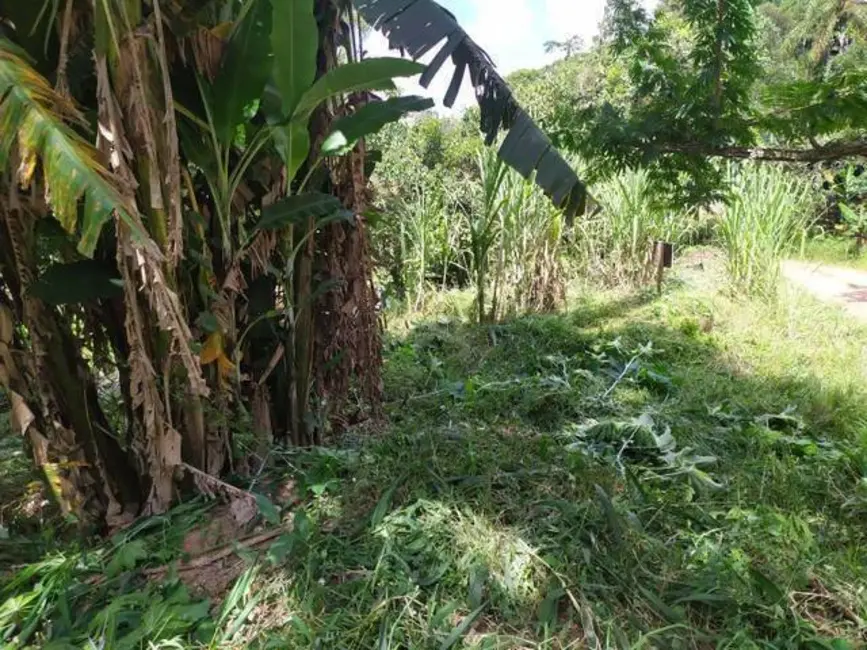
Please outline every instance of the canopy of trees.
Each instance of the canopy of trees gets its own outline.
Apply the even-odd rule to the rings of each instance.
[[[831,0],[778,0],[771,2],[692,0],[663,2],[652,17],[631,0],[613,0],[608,4],[602,34],[593,46],[540,72],[518,72],[510,79],[518,96],[528,102],[530,111],[557,142],[584,157],[591,182],[624,168],[647,168],[654,182],[678,200],[699,203],[715,196],[723,180],[715,161],[716,157],[799,163],[817,163],[867,155],[867,7],[863,2]]]

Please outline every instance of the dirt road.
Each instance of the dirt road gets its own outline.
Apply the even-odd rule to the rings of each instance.
[[[838,305],[855,318],[867,322],[867,272],[857,270],[831,266],[815,262],[806,262],[788,261],[783,263],[783,274],[790,281],[799,285],[820,300]]]

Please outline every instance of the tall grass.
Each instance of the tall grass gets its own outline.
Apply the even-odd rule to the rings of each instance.
[[[481,149],[476,152],[476,168],[469,173],[441,178],[434,173],[425,174],[402,196],[385,191],[390,199],[380,218],[374,220],[372,236],[380,269],[387,270],[386,289],[398,298],[398,305],[417,313],[425,310],[433,289],[472,285],[475,293],[475,312],[478,322],[490,322],[511,314],[552,310],[564,301],[566,280],[563,274],[565,249],[563,245],[564,216],[536,185],[534,179],[525,179],[505,165],[494,150]]]
[[[594,280],[608,285],[637,284],[647,282],[653,274],[652,254],[654,241],[659,240],[679,244],[690,242],[700,232],[701,222],[697,211],[689,209],[675,210],[662,206],[654,195],[646,172],[642,170],[625,172],[593,187],[591,191],[598,208],[576,223],[574,251],[582,274]]]
[[[388,299],[395,298],[400,308],[415,311],[423,310],[436,289],[446,289],[465,273],[467,251],[461,244],[465,234],[460,226],[462,218],[457,213],[456,203],[441,182],[434,181],[429,183],[419,182],[402,196],[393,198],[386,209],[373,218],[370,223],[376,258],[381,274],[379,278]]]
[[[563,236],[564,216],[538,188],[533,179],[524,180],[518,173],[509,172],[503,189],[504,199],[500,213],[499,241],[494,266],[491,312],[498,318],[517,313],[553,311],[564,301],[565,293]]]
[[[779,166],[771,165],[732,163],[727,170],[730,189],[729,199],[718,220],[716,230],[717,238],[726,255],[728,278],[735,292],[769,298],[776,294],[781,272],[781,262],[804,238],[813,218],[815,197],[811,187],[807,182]]]
[[[397,211],[399,230],[399,258],[403,271],[403,279],[407,303],[417,310],[421,308],[427,292],[427,273],[435,254],[437,226],[442,219],[444,205],[440,197],[421,186],[412,196],[400,202]]]
[[[487,151],[479,153],[480,194],[478,204],[468,218],[476,291],[477,313],[480,321],[493,321],[512,314],[553,310],[563,301],[565,290],[562,239],[564,218],[561,210],[557,209],[536,185],[534,178],[524,179],[516,172],[505,167],[494,151]]]
[[[487,310],[487,299],[486,294],[489,281],[489,271],[491,264],[491,254],[501,233],[501,220],[500,215],[503,210],[506,199],[503,192],[504,181],[510,172],[501,159],[491,150],[478,151],[477,160],[480,182],[477,199],[467,218],[472,266],[472,272],[476,290],[477,316],[480,323],[489,320],[493,317]]]

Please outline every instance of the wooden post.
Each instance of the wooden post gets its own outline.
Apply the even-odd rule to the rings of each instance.
[[[656,241],[654,245],[654,258],[656,265],[656,280],[657,290],[660,295],[662,294],[662,287],[664,276],[664,269],[673,267],[673,244],[661,241]]]

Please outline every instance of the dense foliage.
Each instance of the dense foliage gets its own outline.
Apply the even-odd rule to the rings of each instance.
[[[421,309],[432,288],[445,289],[473,285],[477,288],[476,317],[483,321],[498,319],[510,313],[553,309],[562,302],[563,277],[562,258],[566,218],[532,182],[506,167],[493,151],[486,151],[469,118],[443,119],[428,115],[412,123],[393,125],[371,143],[383,153],[372,177],[376,208],[371,215],[375,257],[380,266],[386,300],[396,300],[413,309]]]
[[[865,79],[864,7],[856,4],[815,1],[806,8],[795,2],[748,3],[666,2],[651,17],[634,2],[609,1],[601,36],[589,47],[574,39],[545,45],[564,57],[545,69],[514,72],[508,80],[527,111],[544,126],[555,142],[575,151],[581,177],[590,180],[591,208],[558,249],[559,265],[609,283],[643,281],[652,273],[650,251],[653,240],[687,243],[717,238],[728,247],[731,218],[737,220],[743,186],[731,179],[774,176],[784,185],[795,182],[804,196],[803,214],[792,222],[793,234],[804,238],[815,224],[829,232],[839,223],[845,233],[859,231],[856,207],[867,197],[861,190],[867,101]],[[467,213],[485,211],[486,182],[473,164],[480,142],[470,127],[473,110],[459,119],[429,117],[398,127],[377,144],[385,156],[374,174],[378,234],[373,244],[383,268],[386,293],[420,307],[427,286],[457,286],[472,280],[483,293],[506,279],[486,274],[484,258],[494,246],[475,235]],[[763,256],[742,250],[729,252],[750,261],[751,270],[732,271],[732,284],[740,290],[766,291],[736,276],[745,272],[765,279],[795,240],[775,241],[776,230],[768,227]],[[776,188],[769,194],[752,195],[749,207],[757,213],[778,214],[771,204]],[[756,163],[735,174],[724,159],[755,159]],[[765,172],[760,163],[786,166],[787,171]],[[781,218],[788,221],[797,208],[789,205]]]
[[[140,513],[162,512],[177,498],[179,486],[222,490],[218,477],[246,463],[252,452],[262,459],[273,441],[316,444],[333,421],[375,409],[379,398],[379,335],[362,212],[366,194],[363,138],[405,114],[429,108],[433,102],[416,97],[382,99],[369,92],[394,90],[393,78],[418,74],[424,66],[399,58],[361,59],[357,25],[348,3],[248,1],[185,5],[136,0],[92,6],[71,0],[63,4],[15,3],[3,6],[0,46],[0,186],[0,238],[2,386],[13,402],[13,427],[24,436],[54,498],[66,514],[86,522],[123,522]]]
[[[867,41],[863,27],[867,10],[863,3],[832,0],[785,1],[759,3],[704,0],[663,3],[652,17],[630,0],[609,2],[602,36],[593,46],[542,71],[516,73],[510,78],[519,96],[529,103],[531,112],[557,141],[593,163],[587,170],[592,181],[627,168],[646,168],[657,188],[672,200],[697,204],[716,197],[725,184],[724,167],[716,163],[716,158],[741,158],[797,163],[819,163],[867,155]]]

